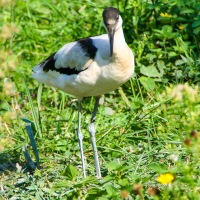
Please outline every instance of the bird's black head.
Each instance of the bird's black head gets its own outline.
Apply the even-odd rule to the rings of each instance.
[[[108,24],[112,24],[117,22],[119,18],[120,13],[118,9],[111,7],[108,8],[103,11],[103,14],[102,14],[105,25]]]
[[[113,54],[113,48],[114,36],[115,32],[118,28],[122,26],[122,21],[119,10],[115,8],[111,7],[108,8],[104,10],[102,15],[103,17],[103,21],[104,25],[107,30],[109,36],[110,44],[110,56],[114,55]]]

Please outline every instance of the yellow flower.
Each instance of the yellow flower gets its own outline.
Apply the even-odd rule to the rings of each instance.
[[[173,174],[167,173],[165,174],[161,174],[157,179],[158,182],[162,184],[170,184],[174,179],[175,178]]]
[[[183,25],[180,25],[179,28],[181,31],[185,28],[184,27]]]
[[[161,13],[160,16],[166,18],[171,18],[173,16],[171,14],[165,13]]]

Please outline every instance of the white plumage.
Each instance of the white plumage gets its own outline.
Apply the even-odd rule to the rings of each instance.
[[[79,145],[81,149],[81,154],[84,176],[86,176],[83,151],[82,148],[82,135],[80,131],[80,123],[81,101],[83,97],[94,96],[98,96],[114,90],[130,79],[134,72],[134,57],[132,52],[129,48],[125,41],[122,28],[122,19],[117,9],[110,7],[103,11],[103,22],[108,34],[106,34],[94,37],[82,39],[75,42],[72,42],[65,45],[57,52],[53,54],[43,62],[34,67],[32,77],[40,82],[60,89],[65,92],[73,95],[79,99],[79,124],[78,131]],[[97,152],[95,138],[94,122],[96,115],[98,103],[98,98],[97,98],[89,129],[93,147],[97,176],[101,177]]]

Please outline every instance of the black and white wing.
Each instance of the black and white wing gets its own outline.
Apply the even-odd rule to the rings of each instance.
[[[84,38],[86,39],[81,39],[75,42],[69,43],[63,46],[59,51],[54,53],[45,60],[38,65],[33,68],[33,73],[37,74],[41,72],[55,71],[60,73],[61,74],[71,75],[80,73],[82,71],[86,70],[94,59],[96,55],[97,49],[97,47],[93,44],[93,40],[90,38]]]

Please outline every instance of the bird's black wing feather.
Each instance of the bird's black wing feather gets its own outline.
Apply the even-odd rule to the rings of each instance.
[[[88,67],[84,68],[85,63],[90,60],[94,60],[94,59],[96,55],[97,49],[93,44],[93,42],[91,38],[85,38],[77,41],[73,48],[69,50],[67,49],[71,47],[68,47],[70,46],[66,45],[61,49],[63,51],[59,51],[54,53],[47,58],[47,59],[40,63],[40,65],[43,69],[43,71],[48,72],[49,70],[54,71],[56,71],[62,74],[72,75],[74,74],[78,74],[83,71],[87,69],[87,68]],[[60,63],[63,63],[58,65],[61,67],[54,67],[57,65],[55,65],[58,60],[55,59],[59,59]],[[82,51],[84,56],[82,58],[78,55],[80,51]],[[74,57],[74,54],[77,54],[77,57]],[[77,66],[72,66],[75,64],[79,65]],[[65,53],[65,50],[68,50],[67,53]],[[79,62],[75,61],[79,59]],[[81,64],[76,64],[80,62]]]

